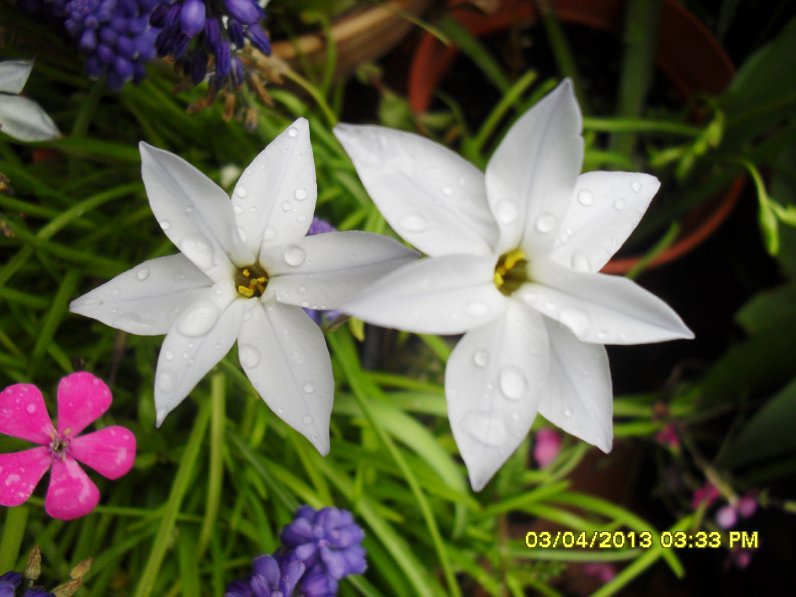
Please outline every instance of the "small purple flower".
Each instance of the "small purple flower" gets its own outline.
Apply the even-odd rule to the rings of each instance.
[[[364,532],[354,521],[352,514],[348,511],[329,507],[317,511],[308,506],[301,506],[297,512],[294,521],[282,530],[281,537],[283,545],[292,552],[294,557],[306,564],[308,578],[317,573],[322,573],[336,580],[351,574],[362,574],[366,569],[366,553],[361,543],[364,538]]]
[[[307,575],[301,580],[300,589],[304,597],[334,597],[337,595],[338,581],[321,571],[317,571]]]
[[[21,582],[22,579],[21,574],[11,571],[0,576],[0,597],[14,597],[16,589]]]
[[[737,511],[732,505],[725,505],[716,512],[715,519],[717,525],[721,528],[727,530],[733,528],[737,522]]]
[[[288,597],[293,594],[295,587],[305,570],[305,565],[301,561],[286,558],[279,560],[269,555],[261,555],[253,560],[253,574],[247,579],[242,579],[234,581],[227,586],[224,597]]]
[[[562,443],[560,434],[551,429],[543,428],[538,431],[535,438],[533,454],[539,468],[546,468],[556,459],[561,450]]]
[[[151,25],[162,28],[155,43],[159,56],[172,56],[176,59],[177,67],[196,84],[201,83],[209,72],[211,87],[216,91],[228,84],[235,88],[244,81],[244,68],[238,54],[248,39],[251,44],[265,54],[270,54],[271,48],[269,38],[259,23],[266,13],[255,0],[225,0],[221,2],[209,2],[205,0],[151,0],[159,3],[152,12]]]

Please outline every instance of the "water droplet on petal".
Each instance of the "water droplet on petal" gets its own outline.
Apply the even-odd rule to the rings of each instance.
[[[144,267],[144,268],[139,269],[137,273],[136,272],[136,276],[139,281],[143,281],[150,277],[150,271],[149,269]]]
[[[507,365],[500,370],[499,383],[501,391],[507,398],[514,400],[518,400],[524,397],[527,391],[528,385],[524,374],[516,367],[512,365]]]
[[[166,351],[164,355],[165,359],[171,361],[169,360],[173,360],[174,356],[174,353],[171,351]]]
[[[35,404],[33,403],[28,403],[26,407],[26,412],[31,415],[35,414],[35,413],[37,409]]]
[[[294,138],[298,136],[298,131],[296,127],[291,127],[288,129],[288,133],[289,137]]]
[[[425,218],[417,214],[410,214],[405,216],[400,220],[399,225],[410,232],[422,232],[428,227],[429,223]]]
[[[313,385],[308,382],[303,385],[303,389],[305,393],[309,394],[313,393],[315,389]]]
[[[235,190],[235,194],[242,198],[244,198],[248,196],[248,189],[243,186],[238,185]]]
[[[286,212],[287,212],[291,211],[292,207],[290,203],[288,202],[283,202],[281,206],[283,211]]]
[[[213,303],[207,300],[202,300],[197,301],[188,307],[180,317],[177,324],[177,330],[182,334],[189,337],[199,337],[204,335],[211,330],[217,321],[220,314],[219,308]]]
[[[306,189],[302,187],[298,187],[294,192],[294,196],[297,201],[301,201],[305,200],[308,196],[307,190]]]
[[[236,215],[241,215],[243,212],[243,208],[240,206],[239,205],[235,205],[234,207],[233,205],[233,210]]]
[[[467,432],[479,442],[488,446],[497,447],[501,446],[505,443],[508,433],[507,427],[504,421],[496,415],[488,416],[472,410],[463,420],[462,425]]]
[[[510,224],[516,220],[518,216],[518,210],[514,203],[505,200],[498,203],[495,211],[496,219],[503,224]]]
[[[160,221],[159,224],[162,230],[168,230],[170,227],[170,222],[166,221],[168,220],[162,220],[164,221]]]
[[[593,201],[593,194],[591,191],[583,189],[585,190],[580,190],[577,197],[579,202],[584,206],[588,206],[592,205]]]
[[[483,349],[479,349],[474,353],[473,360],[476,366],[480,367],[484,367],[488,364],[489,360],[489,354],[487,350]]]
[[[275,239],[277,235],[275,230],[269,227],[264,230],[263,235],[263,240],[268,241]]]
[[[285,250],[283,257],[287,264],[295,267],[301,265],[305,261],[306,255],[305,251],[299,245],[288,245]]]
[[[479,301],[475,301],[470,303],[466,307],[466,312],[470,315],[476,317],[482,317],[486,315],[489,311],[488,306],[484,303]]]
[[[289,355],[294,362],[299,365],[303,364],[305,362],[306,358],[304,351],[298,346],[293,346],[289,351]]]
[[[619,198],[613,203],[614,207],[617,211],[621,211],[625,205],[625,201],[623,199]]]
[[[126,312],[113,319],[114,326],[120,329],[124,329],[132,332],[133,333],[147,333],[152,327],[152,322],[141,318],[138,314],[131,312]]]
[[[203,237],[196,235],[190,235],[181,240],[179,244],[179,248],[182,253],[192,261],[195,265],[201,269],[207,269],[213,266],[214,260],[213,248],[209,242]]]
[[[158,382],[157,384],[160,389],[165,392],[170,392],[175,388],[177,380],[176,376],[173,372],[169,371],[162,371],[158,377]],[[160,413],[158,413],[158,418],[161,418]]]
[[[260,362],[261,355],[258,349],[250,345],[242,345],[239,350],[239,355],[241,363],[245,368],[253,368]]]
[[[608,336],[608,333],[604,330],[600,330],[597,334],[597,338],[600,340],[606,340]]]
[[[564,308],[560,315],[560,321],[565,325],[577,336],[584,334],[591,327],[591,321],[588,315],[582,310],[575,308]]]
[[[453,189],[449,186],[443,186],[441,190],[443,194],[447,197],[451,197],[453,194]]]
[[[239,236],[242,242],[245,242],[247,239],[247,234],[244,228],[238,226],[237,231]]]
[[[546,234],[552,231],[555,227],[557,223],[556,219],[551,213],[545,212],[539,216],[536,222],[536,229],[541,233]]]
[[[588,259],[585,255],[577,251],[572,254],[571,259],[571,266],[573,270],[581,272],[591,272],[591,265]]]
[[[302,418],[302,422],[307,425],[311,424],[313,419],[312,418],[311,416],[307,415]]]
[[[631,186],[632,190],[637,193],[641,191],[642,186],[640,182],[638,181],[632,181]]]
[[[567,408],[564,411],[564,416],[566,417],[570,417],[572,416],[572,412],[571,409]]]
[[[120,294],[120,292],[118,288],[114,288],[112,291],[112,296],[114,297],[118,297]]]

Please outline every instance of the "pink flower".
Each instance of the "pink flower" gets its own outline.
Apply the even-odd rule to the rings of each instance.
[[[748,494],[741,497],[738,501],[736,508],[739,514],[744,518],[749,518],[756,512],[757,506],[757,502],[753,495]]]
[[[703,502],[704,502],[708,508],[715,500],[719,496],[719,492],[713,484],[708,481],[694,492],[691,505],[693,510],[698,509]]]
[[[679,451],[680,443],[678,435],[674,425],[670,423],[662,428],[656,435],[656,441],[661,445],[675,451]]]
[[[561,435],[552,429],[542,428],[536,434],[534,448],[534,458],[540,468],[545,468],[551,464],[557,457],[561,449]]]
[[[737,511],[732,505],[725,505],[716,512],[715,519],[717,525],[721,528],[727,530],[733,528],[737,522]]]
[[[52,467],[45,503],[45,511],[54,518],[69,520],[86,515],[95,508],[99,500],[99,490],[76,461],[83,463],[109,479],[116,479],[129,472],[135,459],[136,441],[132,432],[122,426],[111,426],[80,436],[81,432],[108,409],[112,400],[110,391],[102,380],[87,372],[77,372],[62,378],[59,383],[57,397],[58,418],[56,428],[51,422],[41,392],[33,384],[16,384],[8,387],[0,393],[0,433],[34,442],[41,446],[19,452],[0,454],[0,506],[18,506],[27,500],[46,471]]]
[[[585,563],[582,571],[587,575],[597,579],[604,584],[609,582],[615,577],[616,573],[615,569],[611,564],[599,562]]]

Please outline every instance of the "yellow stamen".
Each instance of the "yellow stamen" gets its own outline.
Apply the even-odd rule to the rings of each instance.
[[[239,293],[247,298],[250,298],[254,296],[254,291],[252,288],[239,285],[237,289]]]
[[[504,254],[499,258],[495,268],[493,279],[495,286],[502,293],[507,296],[511,295],[518,287],[528,281],[527,268],[527,259],[521,249],[516,249]]]

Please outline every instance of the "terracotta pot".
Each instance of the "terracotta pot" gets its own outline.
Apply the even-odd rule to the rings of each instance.
[[[674,0],[665,0],[661,13],[656,64],[683,99],[698,93],[718,94],[726,88],[735,72],[731,61],[719,43],[697,18]],[[654,259],[648,267],[656,267],[683,256],[709,237],[726,218],[735,206],[743,188],[743,177],[738,177],[722,195],[704,203],[683,219],[681,233],[674,243]],[[411,109],[417,113],[425,112],[441,79],[450,68],[458,53],[458,47],[444,45],[431,35],[425,34],[418,45],[411,65],[409,81],[409,101]],[[539,20],[539,14],[532,0],[503,0],[494,14],[484,15],[462,2],[451,2],[450,16],[477,38],[502,31],[519,22],[531,25]],[[587,26],[594,29],[621,33],[625,0],[552,0],[557,19],[565,23]],[[626,273],[638,263],[641,255],[612,259],[601,271],[608,273]]]
[[[337,53],[336,75],[341,78],[348,76],[361,64],[378,58],[394,47],[409,31],[412,23],[400,14],[422,15],[433,0],[389,0],[381,5],[369,7],[344,16],[334,21],[331,27],[331,37],[334,41]],[[327,45],[326,37],[322,32],[304,34],[292,40],[275,40],[272,45],[274,54],[292,64],[298,64],[302,55],[313,65],[322,65],[325,60]]]

